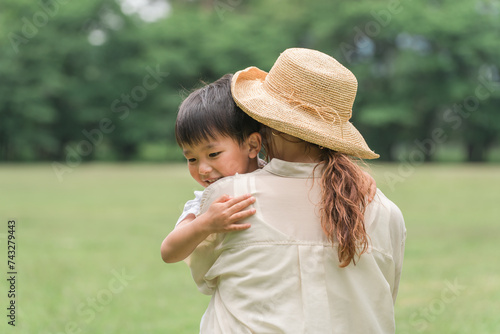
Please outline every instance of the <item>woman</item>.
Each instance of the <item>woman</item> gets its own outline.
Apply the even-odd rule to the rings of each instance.
[[[232,95],[238,106],[250,116],[263,124],[264,144],[270,162],[261,170],[248,174],[225,178],[207,188],[202,199],[201,212],[205,211],[212,202],[224,194],[235,196],[250,193],[255,197],[256,214],[243,221],[252,225],[244,231],[210,235],[187,260],[199,290],[213,296],[201,323],[201,333],[395,333],[394,306],[401,272],[406,232],[402,215],[399,209],[379,191],[372,202],[367,203],[367,190],[362,172],[350,156],[365,159],[378,158],[377,154],[371,151],[360,134],[349,121],[358,83],[353,74],[334,59],[320,52],[306,49],[288,49],[280,55],[269,74],[254,67],[236,73],[232,80]]]

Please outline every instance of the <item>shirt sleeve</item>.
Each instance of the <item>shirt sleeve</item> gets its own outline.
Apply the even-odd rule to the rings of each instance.
[[[404,254],[406,238],[406,229],[403,216],[399,208],[394,204],[393,204],[391,208],[391,213],[390,217],[391,221],[391,225],[393,228],[391,235],[393,252],[393,258],[395,266],[395,275],[393,291],[392,290],[393,302],[395,303],[398,292],[399,285],[402,269]]]
[[[176,226],[182,221],[190,214],[198,215],[200,212],[201,199],[203,195],[204,191],[194,191],[195,198],[186,202],[182,213],[178,219],[176,225],[174,226]]]

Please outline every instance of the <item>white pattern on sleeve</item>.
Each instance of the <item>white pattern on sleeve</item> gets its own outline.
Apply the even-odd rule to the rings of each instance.
[[[190,214],[194,214],[195,215],[199,214],[200,210],[200,206],[201,200],[203,193],[203,191],[194,191],[195,198],[186,202],[183,211],[178,220],[175,226],[176,226],[182,221]]]

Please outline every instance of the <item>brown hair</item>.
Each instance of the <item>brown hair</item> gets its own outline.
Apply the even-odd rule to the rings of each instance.
[[[324,167],[321,179],[322,194],[320,206],[321,218],[321,224],[324,232],[328,238],[333,243],[338,241],[338,258],[340,263],[340,267],[345,267],[349,265],[351,261],[356,264],[355,256],[366,252],[368,248],[368,236],[365,229],[364,220],[364,213],[367,202],[366,197],[368,193],[368,188],[365,183],[365,177],[361,169],[348,155],[324,148],[322,151],[321,162]]]

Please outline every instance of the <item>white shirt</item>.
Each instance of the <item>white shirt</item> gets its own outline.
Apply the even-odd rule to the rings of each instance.
[[[395,333],[394,306],[401,273],[406,232],[402,215],[399,209],[379,191],[365,211],[365,226],[370,238],[369,252],[363,254],[357,262],[344,268],[338,266],[337,248],[329,243],[321,228],[317,205],[321,190],[318,182],[314,182],[312,177],[315,164],[293,163],[273,159],[264,169],[247,174],[224,178],[205,190],[201,205],[201,213],[205,212],[213,201],[223,194],[235,196],[249,192],[256,198],[255,206],[257,213],[244,221],[252,224],[251,228],[243,231],[212,235],[199,245],[186,261],[201,292],[213,295],[201,323],[201,333],[215,334],[220,333],[287,333]],[[314,181],[318,179],[322,168],[316,168]]]

